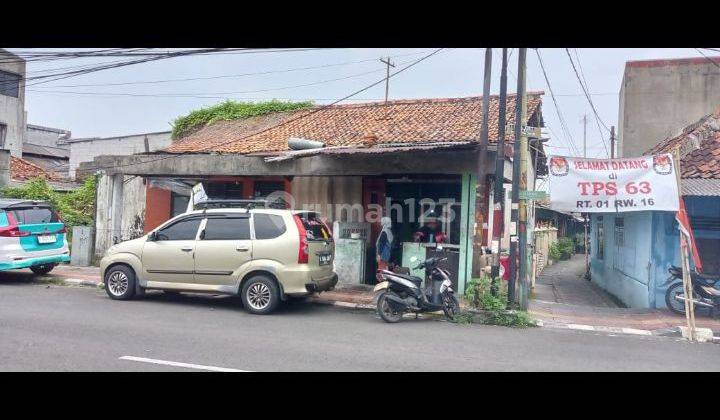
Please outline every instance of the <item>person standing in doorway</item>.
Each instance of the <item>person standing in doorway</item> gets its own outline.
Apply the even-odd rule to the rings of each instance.
[[[382,217],[381,220],[382,231],[380,233],[376,242],[376,255],[378,270],[388,270],[391,256],[391,252],[394,238],[392,231],[392,220],[388,217]]]

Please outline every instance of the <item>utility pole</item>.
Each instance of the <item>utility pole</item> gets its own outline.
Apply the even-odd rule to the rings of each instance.
[[[584,277],[586,280],[590,280],[590,269],[588,243],[588,227],[589,222],[587,213],[583,213],[584,229],[584,243],[585,265],[585,272]],[[584,114],[582,122],[583,122],[583,158],[587,158],[587,138],[586,134],[587,128],[587,114]]]
[[[482,256],[482,242],[483,230],[487,222],[485,215],[488,209],[488,203],[486,199],[487,163],[487,151],[489,134],[488,129],[489,119],[490,97],[491,72],[492,68],[492,50],[486,47],[485,52],[484,81],[483,88],[483,102],[481,127],[477,166],[477,180],[475,206],[475,220],[474,255]],[[480,264],[480,257],[475,260]]]
[[[615,141],[616,143],[615,134],[615,127],[613,126],[611,126],[611,136],[610,141],[611,147],[610,151],[611,155],[611,159],[614,159],[615,157]]]
[[[586,135],[587,123],[587,114],[584,114],[583,117],[583,158],[587,158],[587,139]]]
[[[493,295],[496,295],[498,288],[498,282],[500,262],[500,245],[502,241],[504,226],[504,205],[505,201],[504,190],[505,141],[506,119],[507,91],[507,48],[502,48],[502,61],[500,83],[499,110],[498,111],[498,135],[496,153],[494,188],[494,195],[493,200],[494,206],[493,210],[499,215],[499,229],[493,231],[493,247],[497,246],[497,254],[493,261],[491,273],[491,291]]]
[[[386,77],[385,98],[385,103],[387,103],[389,94],[390,67],[395,67],[395,65],[391,60],[389,56],[385,59],[381,58],[380,61],[385,64],[386,64]]]
[[[510,278],[508,288],[508,307],[514,306],[517,282],[519,282],[520,305],[522,309],[524,299],[526,304],[527,295],[523,297],[523,286],[526,281],[525,277],[527,261],[526,239],[526,213],[525,200],[520,200],[520,191],[527,188],[527,165],[522,163],[527,157],[527,138],[522,133],[522,127],[525,122],[524,111],[526,107],[525,81],[526,71],[526,48],[520,48],[518,52],[518,69],[515,117],[513,155],[512,201],[511,210],[511,225],[515,225],[515,232],[511,232],[510,267]]]

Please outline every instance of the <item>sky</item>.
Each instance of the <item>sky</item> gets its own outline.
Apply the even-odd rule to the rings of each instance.
[[[273,99],[294,100],[312,100],[319,104],[332,102],[383,78],[386,66],[378,60],[389,55],[399,69],[436,49],[394,49],[331,49],[243,54],[230,52],[205,56],[181,57],[102,71],[26,87],[26,104],[28,123],[71,130],[73,138],[113,136],[170,130],[174,119],[192,110],[228,99],[253,101]],[[527,49],[527,90],[544,90],[543,111],[549,154],[570,155],[581,154],[583,143],[583,114],[587,115],[587,157],[607,157],[610,135],[603,126],[618,126],[618,95],[626,61],[663,58],[701,57],[695,48],[673,49],[603,49],[581,48],[569,50],[581,76],[586,82],[601,123],[597,121],[572,67],[565,49],[540,48],[539,52],[570,136],[565,135],[541,69],[536,51]],[[484,49],[447,48],[390,79],[389,99],[460,97],[482,95]],[[27,64],[28,77],[45,74],[61,67],[108,62],[118,58],[96,58],[34,63]],[[385,87],[382,83],[346,102],[383,100]],[[493,49],[492,94],[499,92],[501,49]],[[508,92],[516,92],[517,49],[510,49]],[[203,80],[168,81],[169,79],[207,78]]]

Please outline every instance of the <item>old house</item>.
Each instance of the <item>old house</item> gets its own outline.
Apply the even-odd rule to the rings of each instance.
[[[670,265],[680,266],[679,234],[674,212],[644,211],[643,212],[598,214],[592,216],[591,255],[591,269],[592,281],[619,298],[628,306],[642,308],[664,308],[665,281],[668,276],[667,271]],[[678,134],[661,142],[644,154],[650,154],[670,152],[678,148],[680,152],[681,193],[684,198],[705,274],[720,274],[720,107],[713,112],[686,127]]]
[[[397,241],[394,259],[406,267],[411,256],[423,257],[439,252],[446,256],[459,290],[463,290],[472,262],[475,227],[475,200],[492,200],[492,184],[489,177],[485,197],[476,197],[477,175],[477,155],[482,109],[482,97],[400,100],[347,105],[321,106],[230,121],[217,121],[177,140],[164,150],[129,156],[98,156],[92,163],[80,165],[79,172],[101,172],[98,194],[96,253],[101,254],[115,241],[136,236],[153,229],[170,218],[186,210],[191,188],[201,181],[209,197],[219,199],[258,199],[280,193],[292,207],[318,209],[334,227],[338,260],[360,270],[347,281],[370,282],[374,277],[374,240],[379,231],[379,214],[392,217]],[[441,251],[432,244],[415,243],[412,235],[424,222],[423,216],[439,219],[445,242]],[[488,173],[495,174],[494,159],[498,137],[497,123],[498,97],[492,96],[490,114]],[[542,126],[541,92],[531,92],[527,104],[528,126]],[[289,144],[292,138],[321,142],[322,147],[294,151]],[[489,245],[493,223],[491,211],[482,227],[483,246]],[[509,95],[507,105],[508,124],[514,124],[516,96]],[[508,180],[512,169],[507,163],[503,177]],[[535,142],[540,153],[543,158],[542,143]],[[529,185],[533,185],[535,174],[530,173]],[[505,140],[512,142],[511,131]]]

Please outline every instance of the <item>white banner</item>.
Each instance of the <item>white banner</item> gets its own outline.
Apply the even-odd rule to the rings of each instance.
[[[659,155],[617,159],[591,159],[572,157],[548,156],[549,181],[551,208],[560,211],[596,213],[607,212],[621,212],[654,210],[665,211],[677,211],[679,207],[679,195],[672,154],[659,154]]]

